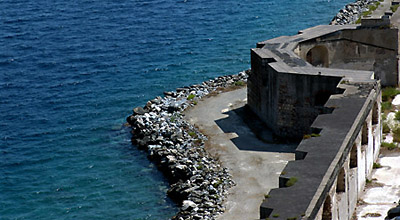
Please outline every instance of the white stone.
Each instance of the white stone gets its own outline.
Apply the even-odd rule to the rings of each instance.
[[[396,106],[400,105],[400,94],[398,95],[396,95],[392,102],[392,105],[396,105]]]
[[[190,207],[191,208],[197,208],[197,206],[193,201],[189,200],[185,200],[183,201],[182,210],[186,210]]]

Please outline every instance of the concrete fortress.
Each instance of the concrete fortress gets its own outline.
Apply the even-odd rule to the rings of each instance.
[[[378,19],[363,19],[361,25],[351,25],[335,26],[331,25],[319,26],[300,31],[298,35],[281,37],[258,43],[256,48],[251,50],[251,73],[248,80],[248,105],[276,135],[285,138],[302,139],[295,153],[296,160],[289,162],[280,176],[278,189],[271,190],[259,209],[261,219],[269,218],[280,219],[350,219],[356,206],[357,200],[365,185],[366,179],[370,177],[373,165],[379,154],[381,138],[381,86],[395,86],[399,84],[398,57],[398,29],[391,26],[388,16]]]

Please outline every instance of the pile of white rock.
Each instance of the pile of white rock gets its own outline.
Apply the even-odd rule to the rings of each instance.
[[[330,23],[332,25],[338,25],[353,24],[358,20],[362,13],[362,12],[370,10],[369,9],[369,5],[373,4],[378,1],[376,0],[357,0],[356,2],[348,4],[342,9],[340,10]]]
[[[234,185],[232,178],[227,169],[223,168],[218,161],[206,152],[204,148],[206,137],[199,132],[195,127],[183,119],[183,112],[187,107],[196,105],[199,100],[211,93],[216,92],[224,88],[243,85],[247,80],[247,75],[245,71],[235,75],[222,76],[205,82],[201,84],[188,87],[180,88],[172,92],[164,92],[164,97],[158,97],[147,102],[146,106],[135,108],[132,115],[127,118],[127,122],[131,125],[132,131],[132,143],[140,148],[148,152],[148,158],[152,160],[168,179],[171,186],[168,192],[170,198],[180,205],[180,211],[171,219],[215,219],[216,216],[224,212],[223,201],[227,194],[228,189]]]

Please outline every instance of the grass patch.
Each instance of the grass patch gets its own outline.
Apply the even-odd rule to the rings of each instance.
[[[197,134],[193,131],[191,131],[187,133],[192,137],[195,137],[196,135]]]
[[[392,5],[390,8],[393,13],[397,11],[397,10],[400,5]]]
[[[298,180],[296,177],[292,177],[286,182],[285,186],[286,184],[286,187],[290,187],[294,185]]]
[[[393,119],[400,121],[400,111],[399,111],[395,113],[395,118]]]
[[[400,94],[400,90],[399,92],[395,87],[387,87],[382,90],[382,101],[384,102],[391,101],[396,95]]]
[[[233,84],[236,86],[244,86],[245,84],[245,82],[241,81],[237,81]]]
[[[360,24],[361,22],[361,17],[359,17],[355,22],[355,24]]]
[[[382,168],[382,165],[379,163],[374,163],[373,165],[373,169],[377,169]]]
[[[187,98],[187,100],[191,100],[197,96],[194,94],[189,94]]]
[[[390,133],[390,128],[386,122],[383,122],[382,127],[382,132],[385,133]]]
[[[370,5],[369,8],[369,10],[372,14],[372,11],[375,11],[378,7],[378,6],[380,3],[378,5],[375,3],[374,5]]]
[[[363,17],[367,16],[372,14],[372,12],[370,11],[365,11],[361,13]]]
[[[275,218],[277,218],[281,215],[277,214],[273,214],[274,219]]]
[[[393,150],[397,148],[397,145],[395,143],[391,143],[383,142],[381,143],[381,147],[387,148],[389,150]]]
[[[398,126],[392,130],[393,136],[393,141],[396,142],[400,142],[400,127]]]
[[[303,139],[308,139],[312,137],[317,137],[321,136],[321,135],[317,133],[313,133],[311,134],[307,134],[303,135]]]
[[[266,194],[263,196],[266,198],[270,198],[270,195]]]
[[[392,105],[390,101],[384,101],[386,102],[382,102],[381,106],[381,110],[382,112],[391,110],[392,109]]]

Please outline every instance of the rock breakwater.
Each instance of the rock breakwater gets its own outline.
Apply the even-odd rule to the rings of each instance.
[[[229,188],[235,185],[227,169],[222,167],[219,162],[205,151],[204,145],[207,138],[192,125],[183,119],[184,109],[196,105],[199,100],[208,95],[220,92],[225,89],[239,87],[245,84],[247,80],[246,71],[235,75],[222,76],[199,84],[177,89],[171,92],[164,92],[164,97],[158,97],[147,102],[144,107],[137,107],[133,110],[133,114],[126,119],[132,129],[132,144],[148,152],[148,158],[153,161],[164,174],[169,181],[171,186],[168,192],[169,197],[180,205],[180,211],[171,219],[213,219],[224,211],[223,201],[227,194]]]
[[[332,20],[330,23],[332,25],[337,25],[354,24],[360,17],[364,11],[368,11],[369,9],[369,5],[375,4],[376,0],[359,0],[352,3],[347,4],[344,8],[340,10]]]

